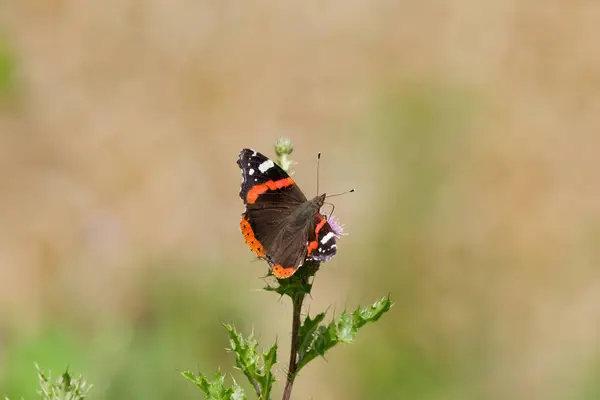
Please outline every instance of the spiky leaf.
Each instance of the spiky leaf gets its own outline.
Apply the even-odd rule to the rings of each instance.
[[[182,374],[186,379],[194,384],[204,392],[207,400],[246,400],[246,397],[241,387],[234,380],[232,388],[225,388],[225,376],[219,370],[212,381],[202,374],[196,374],[188,370],[183,372]]]
[[[377,321],[385,312],[389,311],[393,304],[388,295],[368,307],[358,307],[350,314],[342,312],[337,320],[333,320],[327,326],[321,325],[316,327],[315,321],[323,319],[324,314],[320,314],[314,319],[307,317],[301,329],[303,330],[302,351],[299,358],[298,371],[312,360],[318,356],[324,356],[324,354],[338,343],[351,343],[355,339],[358,329],[367,323]]]
[[[225,327],[229,333],[230,339],[231,351],[235,353],[236,357],[236,365],[244,374],[255,390],[260,399],[269,399],[273,384],[276,380],[271,370],[276,361],[277,346],[276,342],[266,353],[259,353],[257,350],[258,343],[252,334],[247,339],[238,333],[232,325],[224,324]]]

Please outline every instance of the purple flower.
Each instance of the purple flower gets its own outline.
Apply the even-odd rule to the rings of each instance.
[[[338,240],[342,235],[346,235],[349,233],[344,233],[344,229],[342,224],[337,220],[335,216],[331,216],[330,215],[327,221],[332,230],[335,235],[335,236]]]

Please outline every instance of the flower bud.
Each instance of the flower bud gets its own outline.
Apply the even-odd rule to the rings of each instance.
[[[290,169],[293,163],[291,159],[287,157],[292,153],[294,148],[292,142],[289,138],[283,137],[279,137],[275,143],[274,148],[275,152],[277,156],[277,164],[285,171],[289,174],[290,173]]]
[[[285,137],[281,137],[279,138],[278,138],[274,146],[275,152],[278,157],[291,154],[292,153],[294,148],[292,142],[289,138]]]

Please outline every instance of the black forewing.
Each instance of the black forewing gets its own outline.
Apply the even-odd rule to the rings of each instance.
[[[289,175],[274,162],[262,154],[251,149],[243,149],[239,155],[237,163],[241,169],[242,177],[240,196],[245,203],[249,206],[247,198],[248,194],[252,189],[265,184],[270,181],[275,182],[281,181],[289,178]],[[276,207],[283,205],[299,205],[307,200],[302,192],[295,183],[293,185],[284,187],[276,190],[269,190],[259,195],[255,202],[251,205],[261,208]]]

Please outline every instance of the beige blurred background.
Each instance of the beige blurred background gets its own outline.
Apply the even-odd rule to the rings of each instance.
[[[95,384],[92,399],[131,399],[201,398],[176,371],[197,367],[210,376],[218,367],[237,376],[221,322],[232,322],[247,333],[253,328],[266,348],[277,336],[280,344],[279,377],[284,379],[291,306],[272,294],[260,292],[265,265],[253,260],[239,233],[239,172],[235,163],[240,147],[251,147],[270,155],[276,137],[286,135],[295,142],[296,179],[309,197],[315,193],[315,154],[322,151],[321,188],[329,193],[356,187],[357,193],[336,198],[336,213],[351,234],[341,240],[338,255],[320,270],[307,311],[336,313],[390,293],[397,305],[378,324],[365,327],[354,345],[335,348],[326,359],[312,363],[297,380],[295,399],[600,399],[600,190],[597,176],[600,165],[600,3],[596,1],[344,1],[270,2],[130,0],[68,1],[5,0],[0,3],[0,378],[0,394],[32,398],[35,388],[34,360],[58,373],[68,363]]]

